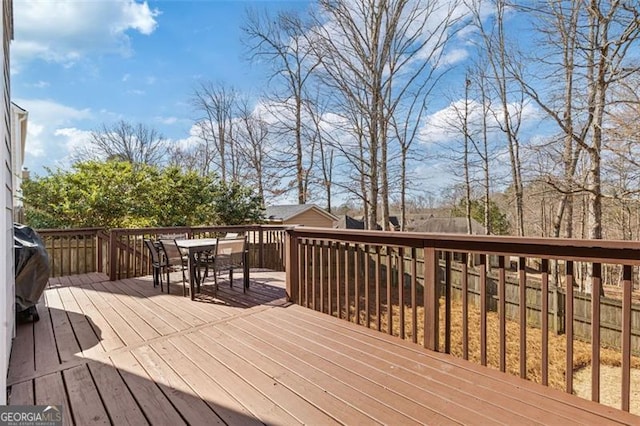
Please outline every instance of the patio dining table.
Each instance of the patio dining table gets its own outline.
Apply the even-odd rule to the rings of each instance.
[[[187,253],[188,257],[190,296],[194,301],[196,284],[200,285],[199,281],[196,283],[197,278],[196,276],[197,262],[196,258],[197,254],[214,250],[216,246],[218,239],[214,238],[202,238],[198,239],[192,239],[176,240],[176,243],[179,248]]]

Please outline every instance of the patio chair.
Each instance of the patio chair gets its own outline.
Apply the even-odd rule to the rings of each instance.
[[[186,276],[185,272],[188,266],[188,259],[177,246],[175,239],[160,239],[159,241],[166,260],[167,282],[167,291],[170,295],[170,274],[171,270],[181,270],[183,281],[183,295],[186,296]]]
[[[161,292],[163,291],[162,274],[162,270],[166,268],[167,264],[165,260],[161,255],[157,246],[149,239],[144,239],[145,246],[146,246],[149,252],[151,260],[151,264],[153,269],[153,283],[154,287],[160,286]]]
[[[213,263],[214,281],[215,288],[217,291],[217,277],[218,273],[224,270],[229,270],[229,275],[230,287],[233,286],[233,269],[242,268],[244,280],[243,291],[246,291],[248,281],[248,277],[246,273],[246,248],[247,250],[246,238],[240,237],[238,238],[226,238],[218,241]]]

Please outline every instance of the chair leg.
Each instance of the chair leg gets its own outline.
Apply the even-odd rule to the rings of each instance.
[[[186,296],[186,280],[185,269],[184,264],[181,269],[182,269],[183,283],[183,297]]]
[[[243,265],[243,293],[246,293],[246,291],[249,287],[249,281],[248,268]]]
[[[229,268],[229,276],[230,288],[234,287],[233,286],[233,268]]]
[[[160,286],[161,292],[163,292],[163,284],[162,271],[161,267],[157,267],[156,272]]]

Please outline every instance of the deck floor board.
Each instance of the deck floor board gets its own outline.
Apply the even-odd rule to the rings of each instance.
[[[39,306],[40,322],[18,324],[8,375],[10,405],[63,404],[64,425],[105,424],[128,425],[301,424],[640,424],[639,417],[447,355],[428,351],[418,345],[293,304],[285,303],[284,274],[262,270],[251,272],[251,289],[243,293],[241,274],[234,275],[234,286],[229,286],[228,275],[221,274],[215,293],[210,276],[194,301],[182,295],[181,285],[171,285],[171,295],[153,287],[151,277],[133,278],[112,282],[102,273],[51,279]],[[174,274],[172,280],[179,283],[181,276]]]

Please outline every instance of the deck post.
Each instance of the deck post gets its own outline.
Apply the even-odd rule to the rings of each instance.
[[[439,301],[438,290],[439,284],[438,279],[438,263],[437,252],[434,247],[424,247],[424,306],[425,310],[424,323],[424,347],[433,351],[439,351]]]
[[[264,268],[264,233],[265,229],[261,225],[260,228],[258,235],[258,240],[259,238],[258,245],[258,263],[259,268]]]
[[[104,231],[100,230],[99,229],[96,233],[95,238],[95,242],[96,248],[95,252],[96,262],[96,268],[97,272],[103,272],[103,253],[102,240],[101,233]]]
[[[117,256],[117,245],[116,241],[117,233],[113,230],[109,230],[109,243],[110,241],[109,248],[109,281],[116,281],[117,269],[118,265]]]
[[[286,229],[285,248],[285,260],[286,282],[286,286],[287,300],[290,302],[299,303],[299,297],[298,290],[299,292],[298,273],[299,264],[298,253],[298,242],[295,233],[295,227]]]

